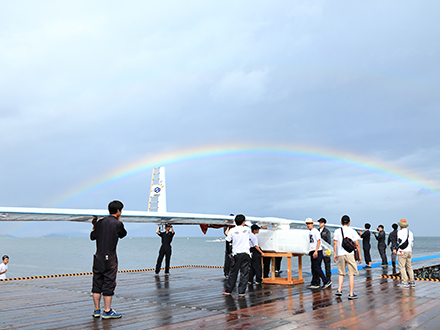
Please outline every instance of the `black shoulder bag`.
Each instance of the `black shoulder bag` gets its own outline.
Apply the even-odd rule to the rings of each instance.
[[[343,228],[341,228],[342,238],[342,246],[346,251],[350,253],[357,249],[356,243],[351,239],[348,237],[344,237]]]
[[[403,250],[407,248],[409,243],[409,229],[408,232],[407,238],[403,243],[399,244],[397,250]],[[400,238],[398,243],[402,242]]]

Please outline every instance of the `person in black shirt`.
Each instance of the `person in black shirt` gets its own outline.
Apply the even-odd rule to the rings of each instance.
[[[232,246],[231,242],[225,240],[225,248],[224,267],[224,275],[226,279],[228,279],[230,270],[231,268],[231,264]],[[230,228],[228,227],[230,226],[225,226],[224,229],[224,233],[226,237],[228,233]]]
[[[397,245],[398,226],[395,222],[392,226],[393,230],[389,235],[388,237],[387,246],[391,248],[391,254],[392,266],[394,270],[396,267],[396,260],[397,254],[394,254],[393,251],[397,246]]]
[[[161,237],[162,244],[160,248],[159,253],[157,260],[155,273],[158,275],[160,271],[162,262],[164,257],[166,258],[165,263],[165,275],[169,275],[170,261],[171,256],[172,252],[171,245],[172,240],[175,233],[171,224],[165,224],[165,232],[160,232],[160,223],[155,233]]]
[[[265,255],[261,249],[260,249],[257,236],[261,227],[254,223],[251,227],[252,232],[249,236],[249,240],[251,256],[251,261],[249,273],[249,277],[248,284],[253,284],[253,279],[255,276],[255,284],[258,285],[262,283],[262,270],[261,257]]]
[[[104,304],[104,311],[102,314],[102,319],[116,318],[120,318],[122,313],[116,313],[111,307],[112,298],[116,285],[116,277],[118,269],[118,262],[116,250],[118,239],[125,237],[127,233],[120,218],[121,216],[123,205],[121,201],[112,201],[108,206],[110,215],[99,220],[95,217],[92,222],[93,228],[89,238],[96,241],[96,252],[94,256],[93,267],[92,291],[95,308],[93,316],[99,318],[101,313],[100,306],[101,295],[103,296]]]
[[[379,232],[378,234],[374,233],[375,236],[378,242],[378,248],[382,262],[382,268],[387,268],[388,266],[386,252],[386,234],[384,230],[384,226],[383,225],[379,225],[377,229]]]
[[[362,229],[360,232],[362,240],[362,244],[366,266],[365,265],[364,269],[371,269],[371,261],[372,263],[370,252],[371,247],[370,242],[371,232],[368,230],[372,227],[369,223],[365,223],[364,227],[365,229],[362,233]]]
[[[323,240],[331,246],[332,242],[331,235],[330,231],[325,227],[326,222],[326,218],[321,218],[318,220],[319,226],[319,231],[321,235],[322,240]],[[331,258],[330,256],[323,253],[323,259],[325,266],[325,270],[326,274],[325,274],[328,280],[331,281]]]

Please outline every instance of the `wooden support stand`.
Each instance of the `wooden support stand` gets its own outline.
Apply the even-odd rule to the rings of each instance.
[[[296,254],[288,252],[267,252],[263,251],[264,253],[264,257],[271,257],[271,277],[263,278],[263,282],[266,284],[274,284],[289,285],[300,284],[304,283],[304,279],[302,277],[302,254]],[[275,257],[287,257],[287,278],[275,277]],[[291,269],[291,257],[298,257],[299,278],[292,278]],[[263,265],[263,258],[262,263]]]

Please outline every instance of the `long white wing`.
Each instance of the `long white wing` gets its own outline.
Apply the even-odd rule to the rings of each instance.
[[[66,221],[89,222],[96,216],[101,217],[108,215],[108,211],[101,209],[68,209],[46,208],[5,207],[0,207],[0,221]],[[233,224],[234,216],[207,214],[168,212],[127,211],[123,209],[123,213],[121,217],[123,222],[149,223],[166,222],[174,224],[205,224],[228,225]],[[246,220],[259,223],[263,225],[283,224],[288,225],[290,224],[303,225],[303,221],[297,220],[290,220],[278,218],[258,217],[246,216]]]
[[[234,225],[234,217],[229,215],[199,214],[166,212],[166,200],[165,193],[166,189],[165,180],[165,171],[164,167],[158,167],[153,169],[150,190],[150,197],[148,207],[149,211],[130,211],[122,210],[122,222],[151,223],[193,224],[222,225]],[[49,208],[2,207],[0,208],[0,221],[64,221],[91,222],[94,217],[103,217],[108,215],[108,211],[101,209],[71,209]],[[246,221],[253,223],[257,223],[262,226],[269,226],[273,229],[281,229],[296,228],[305,229],[305,222],[301,220],[294,220],[272,217],[254,217],[246,215]],[[326,226],[331,230],[342,227],[339,225],[326,224]],[[151,210],[156,210],[159,212],[151,212]],[[361,228],[353,228],[358,230]]]
[[[94,217],[103,217],[108,215],[108,211],[103,209],[71,209],[49,208],[2,207],[0,208],[0,221],[62,221],[91,222]],[[225,215],[205,214],[190,213],[168,212],[130,211],[124,210],[121,217],[123,222],[148,223],[168,223],[184,225],[188,225],[193,224],[198,225],[202,224],[215,225],[234,225],[234,216]],[[301,220],[293,220],[274,217],[260,217],[246,216],[247,222],[257,223],[262,226],[266,225],[274,228],[287,225],[293,228],[305,228],[305,222]],[[340,225],[326,224],[327,228],[333,230],[341,227]],[[361,228],[352,227],[359,231]]]

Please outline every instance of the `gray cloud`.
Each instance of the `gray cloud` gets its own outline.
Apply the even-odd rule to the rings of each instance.
[[[227,157],[171,166],[167,171],[169,185],[168,196],[170,210],[212,213],[244,213],[298,219],[324,216],[336,223],[343,213],[350,213],[358,226],[367,220],[388,225],[404,216],[413,224],[417,235],[439,234],[425,231],[425,219],[434,219],[438,211],[438,199],[430,188],[440,189],[438,124],[439,120],[439,57],[438,5],[429,1],[413,2],[332,3],[321,1],[232,2],[168,1],[153,4],[134,0],[125,4],[113,1],[63,3],[44,1],[35,4],[16,1],[2,4],[0,12],[0,176],[0,204],[4,206],[47,206],[60,195],[103,174],[146,157],[153,157],[205,145],[250,143],[254,145],[305,145],[357,155],[406,171],[409,180],[425,182],[414,186],[330,162],[313,159],[266,156]],[[105,207],[109,199],[122,198],[129,209],[144,209],[150,172],[142,174],[73,201],[70,207]],[[196,197],[187,194],[189,189],[196,192]]]

